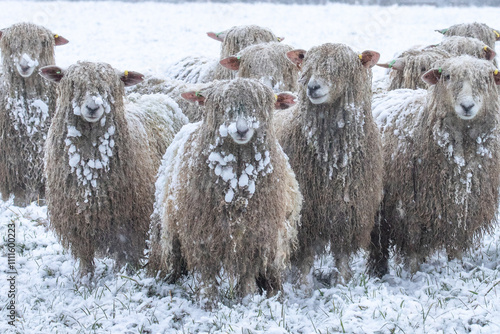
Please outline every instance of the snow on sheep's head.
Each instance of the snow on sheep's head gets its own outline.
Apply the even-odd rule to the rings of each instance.
[[[287,53],[287,58],[303,70],[299,83],[302,85],[307,97],[312,104],[317,104],[332,103],[344,94],[348,85],[359,85],[361,80],[367,79],[367,75],[363,75],[364,70],[373,67],[377,62],[380,56],[378,52],[366,50],[360,54],[356,53],[348,46],[341,44],[334,44],[328,43],[313,48],[307,52],[303,50],[294,50]]]
[[[120,72],[111,67],[109,64],[101,63],[79,62],[65,70],[56,66],[47,66],[40,69],[40,74],[46,79],[51,81],[60,83],[66,87],[73,87],[72,96],[73,111],[75,115],[80,116],[88,122],[93,123],[100,121],[106,113],[109,113],[117,92],[121,87],[122,82],[126,86],[130,86],[138,83],[143,80],[143,75],[139,73],[130,71]]]
[[[238,71],[238,77],[257,79],[272,89],[276,92],[283,91],[297,91],[297,84],[299,68],[286,59],[286,52],[291,51],[292,47],[282,43],[274,42],[269,42],[248,46],[236,55],[225,58],[220,61],[221,65],[231,70]]]
[[[45,66],[53,63],[54,46],[67,44],[69,42],[64,37],[54,34],[45,28],[31,23],[19,23],[0,31],[0,46],[4,61],[4,67],[8,68],[13,66],[20,76],[25,78],[30,77],[38,66]]]
[[[493,99],[497,101],[499,97],[495,84],[500,86],[500,74],[493,64],[488,61],[466,55],[448,59],[437,64],[438,67],[430,70],[422,76],[422,80],[435,87],[432,93],[438,103],[444,105],[447,110],[453,110],[456,115],[461,119],[468,120],[474,119],[482,109],[484,105]]]
[[[288,93],[282,93],[276,96],[268,87],[256,80],[237,78],[238,79],[221,81],[207,89],[206,91],[196,92],[191,91],[183,93],[182,97],[191,102],[196,102],[201,105],[205,105],[205,124],[211,127],[218,137],[225,138],[229,136],[234,143],[241,145],[247,144],[255,138],[261,138],[265,136],[271,120],[273,109],[285,109],[295,104],[295,96]]]
[[[435,62],[442,59],[448,58],[449,54],[445,51],[434,47],[428,47],[424,48],[413,48],[404,52],[398,57],[386,63],[378,63],[377,66],[387,68],[391,70],[390,74],[391,84],[389,90],[405,88],[406,89],[415,89],[419,88],[426,89],[427,87],[426,83],[421,80],[421,76],[430,69]]]

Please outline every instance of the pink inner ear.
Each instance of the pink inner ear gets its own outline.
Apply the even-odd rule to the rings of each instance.
[[[69,41],[63,37],[58,35],[57,35],[53,38],[55,38],[55,45],[57,46],[64,45],[68,43],[69,43]]]
[[[223,34],[217,34],[213,32],[207,32],[207,35],[213,39],[219,41],[219,42],[223,42],[224,40],[223,36],[221,35]]]
[[[222,66],[231,70],[235,70],[235,71],[239,70],[240,65],[241,61],[238,57],[233,56],[231,57],[230,57],[223,59],[219,62]]]
[[[63,78],[64,74],[62,69],[56,66],[44,66],[46,67],[42,67],[39,71],[40,75],[46,79],[53,82],[58,82]]]
[[[488,47],[487,46],[485,51],[484,49],[485,55],[485,59],[490,61],[494,59],[496,55],[495,51]]]
[[[426,73],[422,75],[421,79],[425,82],[431,85],[432,85],[436,84],[439,80],[441,76],[441,74],[438,69],[433,69],[426,72]]]
[[[195,103],[197,102],[200,105],[204,105],[205,101],[205,97],[200,95],[198,92],[193,91],[189,91],[181,94],[181,97],[190,102]]]
[[[296,104],[296,98],[294,95],[287,93],[281,93],[277,95],[277,98],[275,104],[275,109],[286,109]]]
[[[361,57],[361,61],[364,67],[369,68],[375,66],[380,58],[380,53],[376,52],[377,51],[372,51],[366,50],[368,51],[363,51]]]
[[[498,74],[494,74],[494,78],[495,82],[496,85],[500,85],[500,72],[496,73]]]
[[[300,68],[302,64],[304,59],[307,52],[306,51],[301,49],[296,49],[298,50],[293,50],[286,53],[288,54],[286,54],[289,60],[293,62],[296,66]]]
[[[121,81],[123,81],[125,86],[127,87],[135,85],[143,81],[144,79],[144,75],[140,73],[133,71],[128,71],[120,77]]]

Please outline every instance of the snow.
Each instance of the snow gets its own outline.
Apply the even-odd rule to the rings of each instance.
[[[77,281],[78,262],[62,247],[49,227],[46,207],[33,205],[26,208],[15,207],[11,201],[0,202],[0,235],[4,241],[8,233],[7,223],[15,223],[17,244],[17,324],[19,333],[318,333],[500,333],[500,228],[484,237],[478,247],[465,254],[462,261],[448,261],[443,253],[434,254],[413,277],[400,265],[391,260],[391,274],[382,281],[366,277],[363,253],[353,259],[354,277],[348,284],[328,288],[317,281],[313,287],[292,286],[287,280],[283,296],[270,298],[257,295],[247,297],[237,305],[226,299],[211,312],[201,308],[196,294],[197,278],[189,276],[173,286],[147,276],[143,269],[131,275],[125,271],[113,272],[114,261],[97,257],[95,285],[87,286]],[[440,41],[441,35],[433,31],[458,23],[479,21],[498,29],[498,8],[462,8],[350,6],[342,4],[314,5],[188,3],[176,4],[149,2],[55,2],[1,1],[0,20],[4,28],[20,21],[29,21],[43,25],[68,39],[71,43],[56,48],[56,63],[63,68],[81,60],[106,62],[121,70],[132,70],[147,74],[166,73],[169,65],[187,56],[218,57],[220,44],[204,35],[208,31],[222,31],[235,25],[256,24],[269,28],[293,47],[305,49],[327,42],[343,42],[358,50],[375,50],[381,53],[381,63],[389,60],[398,52],[416,45],[431,45]],[[109,160],[108,149],[112,150],[114,129],[109,127],[102,158],[90,160],[83,166],[70,137],[66,138],[73,167],[83,176],[84,171],[105,168]],[[170,169],[178,167],[171,158],[183,150],[186,139],[200,124],[186,125],[165,155],[164,165]],[[7,322],[7,284],[0,284],[0,333],[15,333]],[[317,272],[331,271],[332,259],[327,257],[316,261]],[[374,80],[383,78],[386,69],[374,67]],[[261,166],[248,165],[245,170],[248,176],[256,173]],[[266,162],[265,151],[255,155],[256,161]],[[7,260],[7,248],[1,250],[3,269]],[[35,100],[28,102],[43,112],[44,106]],[[248,179],[248,192],[255,192],[255,183]],[[34,128],[36,121],[23,120],[19,122]],[[244,183],[243,174],[230,180]],[[72,111],[79,116],[80,108],[75,104]],[[487,156],[491,153],[481,149],[477,153]],[[0,277],[4,283],[8,275],[4,272]],[[157,183],[166,182],[160,174]],[[467,172],[464,183],[471,178]],[[95,188],[95,179],[89,182]]]

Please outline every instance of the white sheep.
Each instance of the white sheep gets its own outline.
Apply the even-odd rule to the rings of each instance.
[[[54,64],[54,46],[68,43],[67,40],[45,28],[31,23],[19,23],[0,31],[0,47],[2,55],[3,71],[1,75],[0,98],[0,190],[3,200],[7,200],[10,195],[15,195],[14,201],[16,205],[26,205],[35,200],[45,198],[45,189],[43,173],[43,148],[52,115],[55,109],[56,94],[54,85],[47,82],[35,73],[36,69],[43,66]]]
[[[411,271],[415,272],[426,258],[437,250],[446,249],[449,258],[460,258],[462,252],[473,246],[483,234],[491,230],[496,219],[499,195],[500,175],[500,105],[497,87],[500,83],[500,75],[491,62],[465,55],[444,60],[423,75],[423,80],[431,85],[431,89],[418,91],[396,90],[376,97],[373,102],[374,110],[383,135],[384,156],[386,175],[384,182],[384,197],[381,210],[381,218],[373,231],[369,267],[372,274],[382,276],[388,272],[388,261],[391,245]]]
[[[302,199],[295,176],[275,136],[272,124],[273,110],[275,106],[281,107],[271,89],[255,80],[238,78],[230,81],[216,81],[213,86],[200,92],[187,92],[183,94],[185,98],[205,105],[205,116],[202,122],[187,125],[181,131],[166,152],[157,180],[155,210],[152,218],[149,272],[167,274],[172,283],[187,271],[200,275],[201,281],[211,297],[216,295],[219,275],[236,283],[236,294],[241,297],[254,292],[259,288],[271,295],[282,289],[282,275],[286,267],[295,239]],[[292,95],[286,99],[291,104]]]
[[[295,50],[287,54],[292,61],[302,68],[299,90],[298,105],[292,112],[278,112],[275,118],[276,127],[280,127],[278,140],[290,159],[290,163],[296,174],[304,200],[298,238],[299,246],[292,260],[301,272],[303,279],[308,274],[313,265],[315,255],[332,254],[335,258],[336,267],[340,275],[336,279],[347,281],[351,274],[349,260],[354,253],[369,246],[370,233],[382,194],[382,166],[380,135],[371,113],[371,67],[375,65],[380,55],[374,51],[365,51],[359,55],[346,45],[328,43],[313,48],[309,51]]]
[[[55,66],[43,67],[40,73],[44,78],[58,83],[57,109],[48,133],[45,156],[45,172],[47,180],[47,204],[51,224],[65,247],[70,249],[74,257],[80,260],[80,274],[93,273],[95,255],[110,255],[116,258],[118,267],[126,263],[137,268],[145,248],[150,215],[153,209],[155,176],[162,157],[174,135],[188,121],[174,102],[163,95],[135,96],[133,101],[124,106],[124,86],[136,84],[142,80],[142,74],[130,71],[121,73],[104,63],[79,62],[64,70]]]
[[[386,63],[380,63],[376,65],[382,67],[389,69],[388,76],[384,77],[380,80],[374,83],[374,91],[377,93],[389,90],[402,89],[427,89],[427,84],[420,79],[424,73],[431,68],[436,61],[450,57],[450,54],[445,50],[441,48],[429,47],[414,47],[405,51],[394,59]]]
[[[189,56],[172,65],[165,75],[173,79],[183,80],[189,83],[206,83],[214,80],[231,79],[235,77],[234,72],[219,65],[220,60],[236,54],[247,46],[274,41],[280,42],[284,39],[276,36],[268,29],[254,25],[233,26],[232,28],[217,34],[212,32],[207,33],[208,36],[218,41],[222,42],[221,46],[220,57],[216,59],[198,56],[193,57]]]
[[[483,23],[474,22],[472,23],[465,23],[457,24],[445,29],[435,30],[439,32],[445,36],[443,37],[456,36],[471,37],[479,39],[493,50],[495,50],[495,42],[500,40],[500,33],[495,29],[491,28],[487,25]]]
[[[221,60],[220,64],[229,69],[237,72],[237,77],[257,79],[271,88],[276,92],[288,91],[295,92],[298,90],[298,79],[299,67],[289,61],[286,56],[286,53],[293,50],[292,46],[277,42],[269,42],[248,46],[235,55]]]

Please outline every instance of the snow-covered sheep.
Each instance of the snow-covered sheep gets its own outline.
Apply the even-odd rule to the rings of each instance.
[[[236,54],[248,46],[256,44],[265,43],[275,41],[279,42],[284,39],[276,36],[269,29],[254,25],[244,25],[233,27],[223,32],[217,34],[212,32],[207,33],[208,36],[218,41],[222,42],[219,59],[211,59],[203,56],[187,57],[172,65],[165,75],[173,79],[182,80],[191,83],[204,83],[212,81],[215,79],[231,79],[237,77],[232,71],[223,67],[219,64],[220,60]]]
[[[292,260],[304,276],[312,267],[315,255],[330,253],[335,257],[336,267],[340,274],[339,280],[348,280],[350,276],[349,260],[352,254],[369,246],[370,233],[381,198],[383,170],[380,135],[371,113],[371,68],[379,60],[379,53],[372,51],[365,51],[359,55],[346,45],[328,43],[313,48],[309,51],[295,50],[287,54],[290,59],[302,68],[298,97],[298,104],[291,115],[285,112],[278,112],[275,117],[277,127],[281,126],[279,140],[297,177],[304,200],[298,237],[299,246]],[[282,122],[284,116],[288,121]]]
[[[238,77],[245,78],[253,78],[258,80],[270,87],[276,92],[285,91],[297,92],[298,88],[298,77],[299,67],[294,64],[287,59],[286,53],[293,50],[292,46],[277,42],[269,42],[249,46],[244,49],[234,56],[222,59],[219,64],[229,69],[236,71]]]
[[[496,55],[495,51],[490,47],[480,40],[476,38],[459,36],[449,36],[451,37],[446,37],[438,44],[434,47],[444,50],[454,57],[464,55],[468,55],[482,59],[493,61]]]
[[[381,91],[400,89],[427,89],[427,84],[421,80],[421,76],[428,70],[429,70],[436,61],[450,57],[450,54],[445,50],[438,48],[429,48],[415,47],[405,51],[396,58],[386,63],[380,63],[376,65],[390,69],[388,77],[384,77],[380,82],[376,82],[375,86],[380,88]],[[378,94],[379,89],[376,90]]]
[[[401,256],[411,271],[415,272],[424,259],[439,249],[446,249],[449,258],[459,258],[461,253],[475,244],[483,234],[491,229],[496,219],[500,181],[500,110],[499,95],[496,85],[500,85],[500,75],[491,62],[466,55],[444,60],[423,75],[423,80],[433,86],[428,90],[411,91],[399,90],[375,97],[373,105],[382,134],[386,175],[384,182],[384,196],[380,220],[373,232],[369,266],[371,273],[381,277],[387,273],[390,245],[394,246],[395,252]]]
[[[153,210],[155,176],[162,157],[174,135],[188,120],[171,99],[161,95],[138,97],[128,104],[124,105],[124,87],[142,81],[142,74],[130,71],[120,73],[105,63],[79,62],[64,70],[55,66],[43,67],[40,72],[42,76],[51,81],[58,82],[58,93],[57,108],[50,127],[46,143],[45,166],[48,211],[51,224],[65,247],[70,248],[73,255],[80,260],[81,274],[93,273],[94,255],[110,255],[116,258],[118,266],[128,263],[133,266],[137,266],[145,248],[150,216]]]
[[[182,111],[188,118],[192,122],[197,122],[201,120],[203,113],[203,107],[198,104],[191,103],[182,98],[181,95],[183,92],[192,90],[197,91],[202,89],[211,85],[211,82],[200,84],[190,84],[183,81],[162,77],[164,78],[154,77],[146,77],[142,82],[131,87],[126,87],[126,93],[129,98],[134,95],[157,94],[164,94],[176,102]]]
[[[272,121],[274,106],[279,105],[271,89],[256,80],[238,78],[233,80],[216,81],[214,85],[200,92],[187,92],[183,94],[186,99],[204,104],[206,113],[202,122],[186,125],[176,137],[166,153],[157,179],[155,209],[152,219],[149,269],[154,275],[161,271],[173,281],[187,271],[199,274],[209,296],[214,297],[219,283],[217,279],[221,273],[231,282],[236,282],[236,293],[240,296],[255,292],[258,287],[272,295],[281,289],[282,274],[286,267],[295,239],[302,199],[295,176],[275,136]]]
[[[500,33],[496,30],[483,23],[473,22],[475,23],[467,23],[457,24],[450,27],[446,29],[436,30],[442,34],[446,37],[452,36],[456,36],[471,37],[479,39],[493,50],[495,50],[495,42],[500,40]]]
[[[26,205],[30,202],[45,197],[45,190],[43,172],[43,148],[52,115],[55,109],[56,93],[55,87],[36,74],[35,70],[39,67],[54,64],[54,47],[69,42],[61,36],[56,35],[46,28],[30,23],[19,23],[0,31],[0,47],[2,55],[3,71],[0,85],[0,192],[5,201],[11,195],[15,196],[14,203],[18,205]]]

